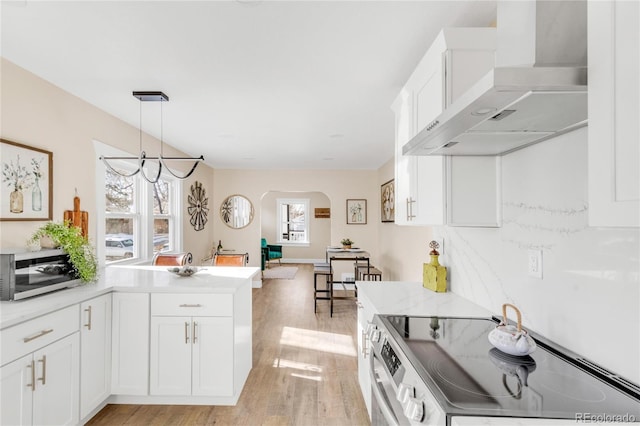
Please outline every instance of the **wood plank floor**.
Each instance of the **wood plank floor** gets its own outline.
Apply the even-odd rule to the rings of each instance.
[[[265,280],[261,289],[253,289],[253,367],[236,406],[108,405],[87,424],[92,426],[107,425],[325,425],[370,425],[357,379],[357,350],[356,329],[357,313],[354,300],[334,300],[334,316],[330,319],[328,301],[318,301],[318,313],[313,312],[313,274],[311,265],[297,265],[299,269],[294,280]]]

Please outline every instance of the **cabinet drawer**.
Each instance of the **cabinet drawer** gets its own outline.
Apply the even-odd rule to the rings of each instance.
[[[152,294],[151,299],[151,315],[180,316],[232,316],[233,312],[233,294]]]
[[[2,330],[0,333],[0,340],[2,343],[0,364],[3,365],[27,354],[37,350],[61,338],[79,330],[79,305],[74,305],[69,307]]]

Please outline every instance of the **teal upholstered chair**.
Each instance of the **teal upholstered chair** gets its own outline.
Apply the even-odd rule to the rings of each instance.
[[[265,238],[261,238],[262,263],[262,271],[266,268],[271,260],[277,260],[280,264],[280,260],[282,257],[282,245],[276,245],[268,244]]]

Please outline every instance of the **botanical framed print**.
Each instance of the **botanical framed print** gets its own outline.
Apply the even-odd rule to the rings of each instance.
[[[347,209],[347,224],[367,224],[367,204],[366,199],[348,199],[346,207]]]
[[[381,222],[395,222],[395,194],[394,181],[393,179],[381,185]]]
[[[0,138],[0,159],[2,170],[2,179],[0,187],[0,221],[39,221],[52,220],[53,200],[53,163],[52,152],[6,140]]]

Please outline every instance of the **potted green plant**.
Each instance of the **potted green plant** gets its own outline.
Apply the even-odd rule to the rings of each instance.
[[[348,238],[345,238],[341,240],[341,243],[343,247],[343,249],[350,249],[353,243],[353,241]]]
[[[81,230],[74,226],[70,226],[68,222],[48,222],[36,230],[30,239],[30,242],[34,242],[43,237],[49,237],[54,243],[65,251],[69,256],[70,262],[74,269],[77,276],[84,282],[89,282],[94,281],[97,277],[97,261],[94,249],[87,239],[81,234]]]

